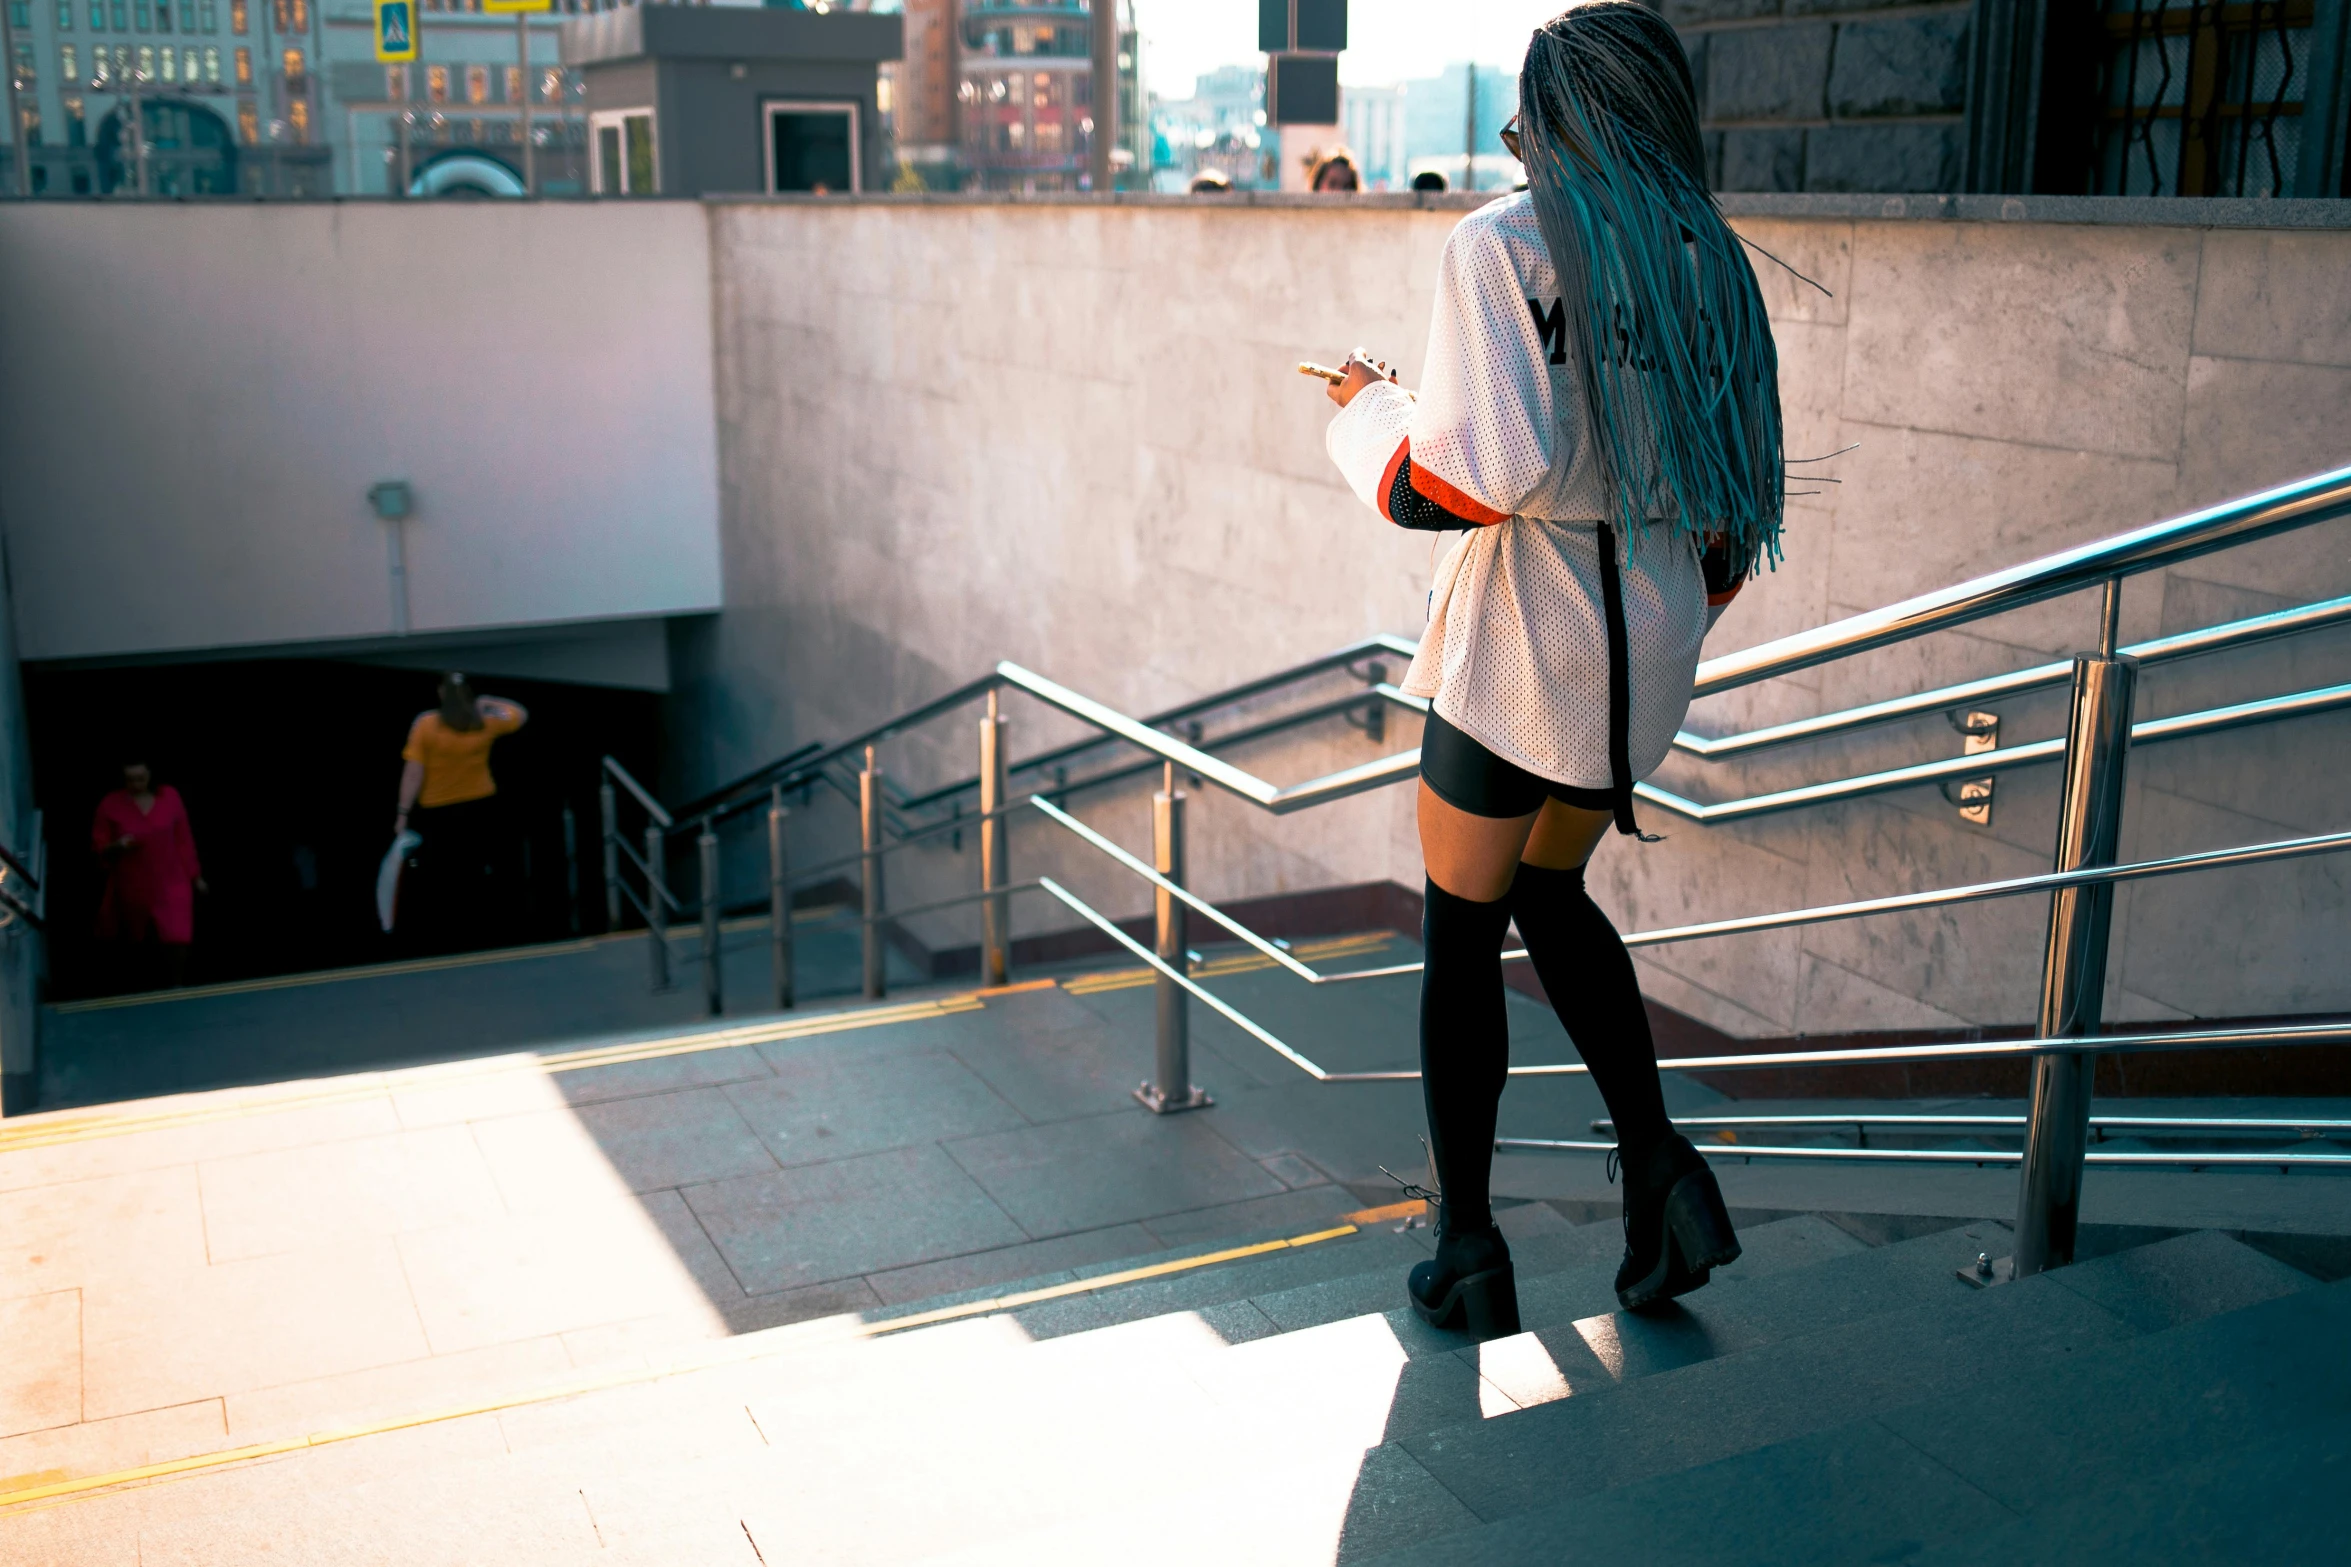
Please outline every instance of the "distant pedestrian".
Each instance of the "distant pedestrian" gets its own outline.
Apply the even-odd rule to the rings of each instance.
[[[1314,192],[1351,193],[1361,190],[1360,176],[1352,152],[1343,146],[1324,154],[1317,154],[1312,165],[1310,187]]]
[[[438,706],[413,720],[404,749],[395,837],[412,830],[423,840],[417,858],[417,886],[401,895],[402,928],[416,932],[424,944],[440,950],[459,950],[481,945],[494,932],[497,907],[495,880],[501,835],[496,785],[489,764],[494,741],[523,727],[529,715],[518,702],[477,694],[465,674],[451,672],[441,679]]]
[[[188,951],[193,939],[193,896],[207,890],[183,800],[171,785],[155,786],[148,763],[139,760],[123,767],[123,787],[104,796],[96,810],[91,845],[105,867],[106,880],[97,919],[97,936],[111,953],[116,989],[153,988],[158,982],[175,988],[185,984]]]
[[[1190,183],[1189,192],[1193,194],[1229,194],[1233,188],[1230,178],[1221,170],[1214,168],[1204,168],[1195,175]]]
[[[1425,170],[1412,177],[1411,188],[1417,192],[1430,192],[1439,193],[1446,192],[1449,188],[1447,177],[1441,171],[1433,170]]]

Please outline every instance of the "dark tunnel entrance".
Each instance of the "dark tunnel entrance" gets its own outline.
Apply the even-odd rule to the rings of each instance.
[[[96,938],[105,871],[91,844],[93,814],[128,762],[141,759],[183,798],[210,892],[198,897],[185,981],[206,984],[381,962],[450,949],[427,930],[381,931],[375,910],[375,876],[391,840],[403,744],[411,721],[436,700],[433,673],[320,660],[258,660],[93,669],[26,668],[24,676],[37,798],[44,810],[51,865],[49,999],[63,1001],[150,987],[159,982]],[[497,742],[491,761],[499,795],[497,876],[469,948],[514,946],[597,931],[604,926],[597,795],[597,759],[609,752],[642,777],[659,777],[661,700],[655,692],[480,676],[479,689],[523,703],[531,722]]]

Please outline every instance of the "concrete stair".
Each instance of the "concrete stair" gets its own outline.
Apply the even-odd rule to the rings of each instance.
[[[2337,1543],[2320,1501],[2351,1477],[2351,1281],[2329,1285],[2215,1231],[2175,1234],[2027,1281],[1977,1292],[1953,1271],[2007,1238],[1988,1221],[1868,1245],[1869,1224],[1804,1214],[1745,1226],[1746,1255],[1678,1309],[1637,1315],[1613,1309],[1619,1228],[1533,1203],[1505,1211],[1520,1271],[1525,1333],[1484,1345],[1428,1330],[1396,1302],[1429,1233],[1371,1224],[1354,1236],[875,1338],[843,1338],[839,1321],[773,1331],[744,1360],[573,1397],[544,1399],[0,1518],[0,1555],[12,1561],[791,1562],[1600,1562],[2074,1561],[2133,1540],[2141,1560],[2280,1558]]]

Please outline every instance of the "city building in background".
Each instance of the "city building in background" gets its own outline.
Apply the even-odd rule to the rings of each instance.
[[[0,191],[58,196],[146,193],[159,196],[326,195],[335,190],[324,128],[326,103],[319,70],[325,21],[315,0],[4,0],[13,109],[9,156],[0,162]],[[135,121],[145,134],[126,134]]]
[[[1263,105],[1265,77],[1262,69],[1234,64],[1197,77],[1192,97],[1181,99],[1152,98],[1151,109],[1153,189],[1184,192],[1198,175],[1211,170],[1223,175],[1235,190],[1273,186],[1279,180]]]
[[[600,195],[672,195],[757,192],[855,193],[886,188],[879,65],[902,58],[901,16],[842,10],[659,5],[626,7],[567,19],[562,28],[563,60],[583,76],[591,190]]]
[[[1095,127],[1091,7],[1086,0],[963,0],[954,119],[959,128],[957,184],[968,190],[1052,191],[1085,189]],[[1104,0],[1116,8],[1118,27],[1111,166],[1118,185],[1142,185],[1147,179],[1150,140],[1141,110],[1139,51],[1130,0]]]
[[[423,0],[418,9],[418,61],[386,64],[375,58],[372,12],[365,9],[340,10],[326,19],[323,37],[329,138],[335,149],[335,189],[342,194],[520,196],[525,189],[526,163],[539,195],[577,195],[587,189],[581,82],[562,65],[558,40],[564,14],[587,9],[576,0],[555,0],[552,10],[518,17],[456,9],[444,0]],[[522,158],[523,95],[530,93],[532,158]]]

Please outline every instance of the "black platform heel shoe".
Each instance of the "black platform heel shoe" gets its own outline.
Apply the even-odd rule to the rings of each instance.
[[[1623,1164],[1626,1253],[1615,1280],[1619,1302],[1629,1311],[1694,1291],[1709,1282],[1711,1268],[1736,1260],[1741,1251],[1713,1173],[1688,1140],[1677,1133],[1670,1134]],[[1611,1152],[1608,1171],[1613,1180],[1621,1160]]]
[[[1436,1256],[1415,1265],[1408,1276],[1408,1291],[1415,1314],[1439,1329],[1465,1331],[1483,1339],[1506,1337],[1520,1332],[1513,1267],[1505,1239],[1490,1221],[1483,1229],[1455,1231],[1447,1215],[1440,1211]]]

